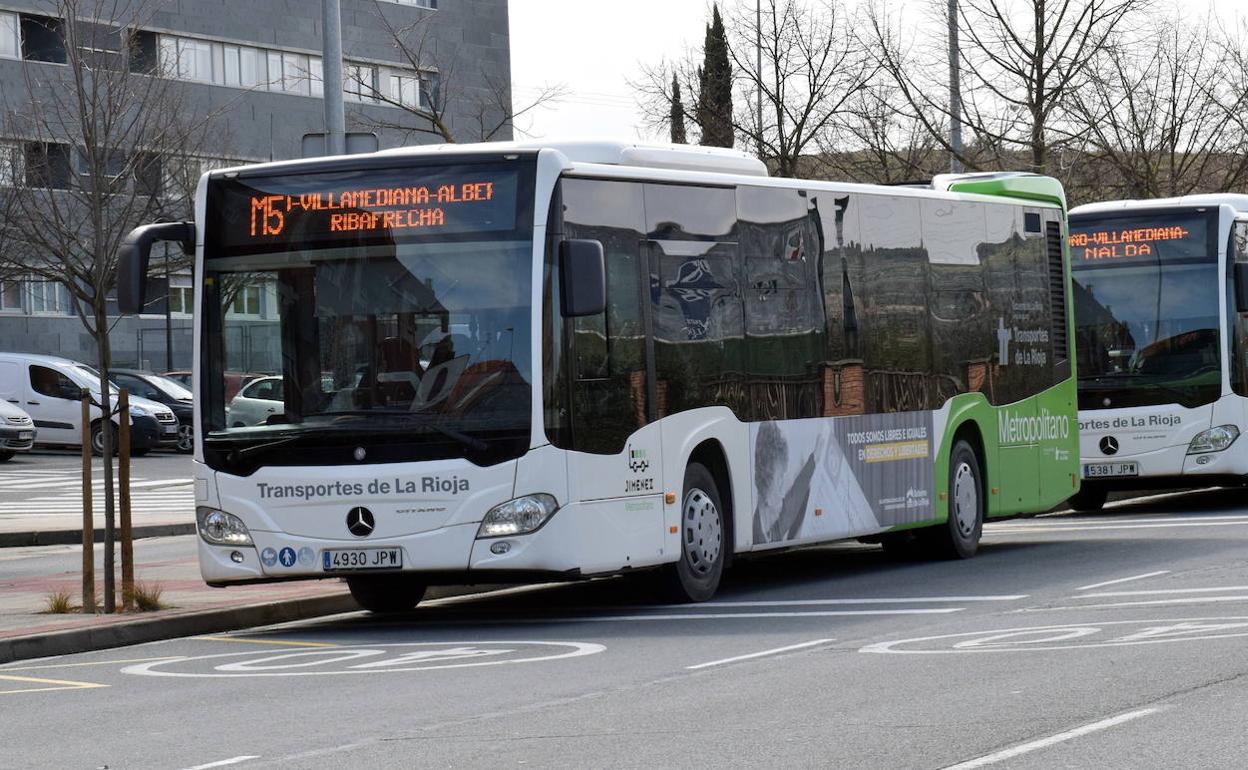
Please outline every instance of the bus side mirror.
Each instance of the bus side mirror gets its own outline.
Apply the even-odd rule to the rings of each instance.
[[[563,317],[578,317],[602,314],[606,308],[605,269],[604,251],[601,242],[595,240],[571,239],[560,242],[559,261],[561,290],[561,313]]]
[[[194,253],[195,227],[193,222],[168,222],[140,226],[131,231],[123,241],[119,249],[118,261],[117,298],[121,314],[136,314],[142,311],[146,302],[146,287],[151,248],[156,241],[178,241],[185,253]]]
[[[1244,313],[1248,312],[1248,262],[1235,262],[1233,268],[1233,272],[1236,310],[1240,313]]]

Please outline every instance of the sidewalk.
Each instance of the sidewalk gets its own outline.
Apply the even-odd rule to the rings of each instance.
[[[194,535],[148,539],[135,541],[135,581],[163,588],[161,601],[170,607],[161,611],[87,615],[47,613],[47,598],[56,591],[68,592],[75,606],[81,604],[81,547],[70,546],[17,547],[0,550],[0,663],[19,657],[59,654],[76,649],[93,649],[159,638],[310,617],[357,609],[343,583],[337,580],[311,581],[255,585],[215,589],[203,584],[196,560]],[[103,593],[102,549],[96,544],[96,593]],[[120,588],[120,566],[118,562],[117,581]]]

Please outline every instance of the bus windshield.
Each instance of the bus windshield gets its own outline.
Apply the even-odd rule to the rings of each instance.
[[[1070,226],[1080,410],[1177,403],[1191,408],[1214,401],[1220,393],[1220,337],[1217,258],[1210,215],[1202,212],[1162,212],[1124,216],[1072,216]]]
[[[475,166],[422,168],[226,182],[232,189],[209,191],[210,226],[205,244],[202,377],[205,460],[219,469],[246,474],[263,465],[322,465],[460,458],[487,465],[517,456],[528,447],[531,418],[531,204],[520,205],[520,169]],[[255,379],[228,401],[224,398],[227,371],[266,372],[272,376]]]

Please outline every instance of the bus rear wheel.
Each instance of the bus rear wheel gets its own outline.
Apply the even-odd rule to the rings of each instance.
[[[680,532],[681,547],[678,562],[666,568],[664,579],[664,592],[671,600],[679,602],[701,602],[710,599],[715,593],[721,580],[728,544],[726,540],[725,513],[715,478],[706,467],[698,463],[691,463],[686,469],[683,486]]]
[[[977,454],[968,442],[959,439],[950,454],[948,492],[948,514],[946,522],[923,532],[933,555],[943,558],[956,559],[971,558],[977,551],[983,528],[985,502],[983,494],[982,472]]]
[[[1095,512],[1101,510],[1107,501],[1108,491],[1105,487],[1089,486],[1085,485],[1077,493],[1067,500],[1067,504],[1076,512]]]
[[[351,595],[363,609],[376,614],[382,614],[403,612],[413,609],[423,597],[427,588],[426,584],[410,577],[398,575],[349,576],[347,582]]]

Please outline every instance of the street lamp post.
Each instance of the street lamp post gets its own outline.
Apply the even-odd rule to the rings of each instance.
[[[950,169],[952,173],[959,173],[964,170],[960,159],[962,148],[961,104],[959,66],[959,48],[957,15],[958,9],[957,0],[948,0],[949,81],[950,145],[951,149],[950,160]]]
[[[344,96],[343,91],[341,24],[340,0],[322,0],[323,24],[323,92],[326,139],[325,151],[330,155],[342,155],[346,153]]]

